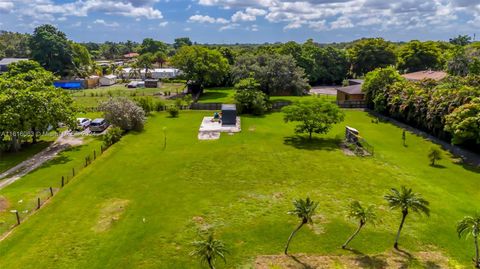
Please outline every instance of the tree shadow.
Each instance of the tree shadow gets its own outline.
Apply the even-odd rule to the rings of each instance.
[[[216,100],[220,99],[225,98],[228,96],[228,93],[219,91],[207,91],[203,93],[200,98],[199,101]]]
[[[441,169],[445,169],[446,168],[444,165],[436,164],[432,164],[434,165],[430,164],[430,167]]]
[[[297,257],[293,255],[286,255],[289,257],[297,263],[302,266],[302,269],[314,269],[315,267],[303,261],[302,261]]]
[[[429,269],[441,269],[442,267],[436,263],[432,261],[427,261],[426,263],[425,261],[424,268]]]
[[[388,264],[385,259],[382,258],[378,256],[370,256],[365,254],[358,250],[350,248],[345,248],[345,250],[346,250],[353,253],[353,254],[357,255],[354,259],[358,264],[361,268],[385,268],[389,265]]]
[[[284,138],[284,144],[294,147],[298,149],[307,150],[324,150],[331,151],[339,149],[339,144],[341,143],[341,139],[335,138],[314,138],[310,139],[306,137],[298,136],[289,136]]]

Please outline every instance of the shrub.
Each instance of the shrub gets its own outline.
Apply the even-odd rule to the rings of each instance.
[[[160,112],[158,111],[163,111],[165,107],[165,103],[163,101],[159,100],[156,102],[155,103],[155,111]]]
[[[431,147],[428,154],[428,157],[430,161],[431,166],[435,166],[435,162],[441,160],[442,158],[442,154],[441,150],[435,147]]]
[[[136,102],[138,106],[139,106],[145,111],[146,115],[155,110],[155,105],[154,100],[150,97],[141,97],[143,98],[139,98],[135,99]]]
[[[134,130],[139,131],[143,129],[145,120],[145,113],[143,109],[135,104],[134,102],[124,97],[120,97],[116,98],[110,98],[109,100],[105,101],[100,104],[99,109],[104,112],[104,118],[112,124],[119,127],[125,131]]]
[[[103,142],[104,146],[108,148],[109,147],[117,142],[121,139],[123,132],[121,128],[115,126],[110,128],[109,128],[103,137]]]
[[[234,86],[237,91],[234,98],[235,98],[239,112],[242,113],[250,113],[256,115],[262,115],[266,113],[270,109],[269,98],[266,94],[259,90],[259,84],[252,78],[248,78],[242,80]]]
[[[179,108],[176,106],[172,106],[167,109],[167,110],[171,117],[174,118],[178,117],[179,115]]]

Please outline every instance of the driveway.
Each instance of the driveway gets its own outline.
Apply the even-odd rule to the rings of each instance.
[[[330,95],[335,96],[337,95],[337,91],[336,88],[340,87],[338,86],[314,86],[316,87],[312,87],[312,88],[310,91],[311,94]]]

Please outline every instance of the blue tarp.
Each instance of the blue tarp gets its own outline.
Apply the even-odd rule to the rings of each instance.
[[[58,88],[69,89],[83,89],[83,82],[78,81],[78,82],[73,81],[71,82],[54,82],[54,86]]]

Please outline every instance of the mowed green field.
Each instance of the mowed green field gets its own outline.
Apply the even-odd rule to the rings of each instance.
[[[197,141],[197,132],[202,118],[210,112],[181,112],[180,118],[168,118],[166,113],[155,114],[149,118],[144,133],[129,134],[83,171],[42,209],[17,228],[11,235],[0,243],[0,268],[199,268],[198,261],[189,255],[198,230],[210,226],[214,228],[217,236],[225,242],[230,251],[227,264],[219,263],[219,268],[251,268],[256,256],[282,253],[286,239],[298,222],[296,218],[287,214],[293,199],[309,197],[320,202],[313,226],[301,230],[292,242],[290,252],[320,255],[353,255],[339,247],[357,226],[344,217],[347,205],[354,199],[370,204],[376,204],[382,222],[375,227],[367,225],[350,246],[360,252],[371,255],[390,251],[401,216],[399,212],[391,212],[383,199],[389,188],[405,185],[413,188],[431,202],[431,217],[427,218],[412,214],[408,216],[399,246],[413,254],[410,266],[420,268],[426,266],[415,259],[415,252],[432,251],[440,253],[449,259],[449,266],[470,268],[474,242],[458,239],[455,230],[455,223],[464,216],[480,209],[480,175],[478,170],[455,163],[448,157],[439,162],[442,167],[430,167],[426,155],[432,143],[412,134],[407,134],[407,147],[402,146],[401,129],[387,123],[372,123],[370,115],[361,111],[348,111],[345,122],[336,126],[328,135],[319,136],[312,142],[306,142],[293,136],[293,124],[284,124],[281,112],[262,117],[242,117],[242,133],[231,136],[222,134],[220,141]],[[338,146],[347,124],[358,129],[375,149],[376,156],[366,158],[346,156]],[[163,149],[163,127],[167,127],[167,149]]]

